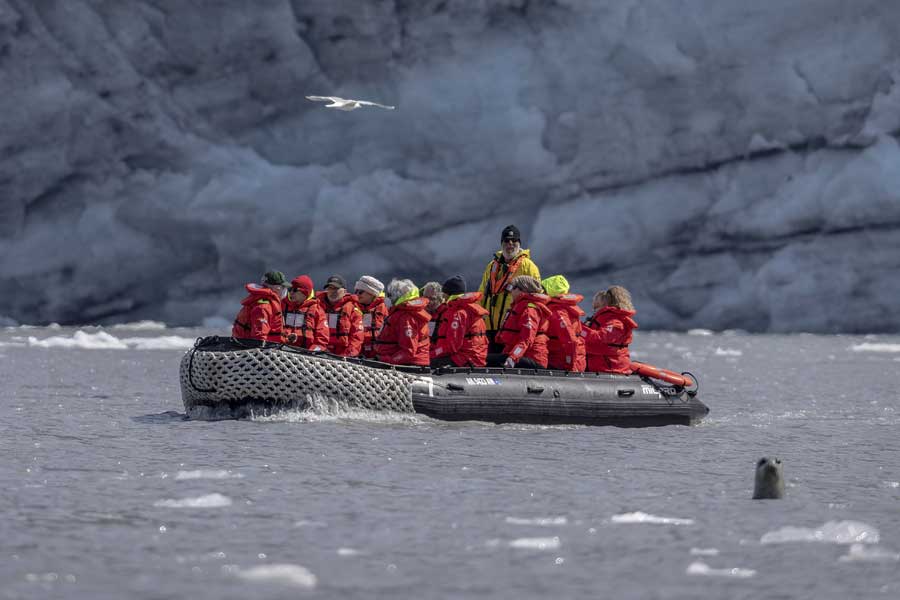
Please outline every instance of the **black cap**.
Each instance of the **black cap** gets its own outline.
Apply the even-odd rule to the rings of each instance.
[[[327,280],[322,289],[326,289],[333,286],[340,288],[346,288],[346,283],[344,279],[339,275],[331,275]]]
[[[466,293],[466,282],[462,275],[457,275],[450,278],[443,283],[442,292],[448,295],[453,295]]]
[[[281,271],[269,271],[264,274],[263,283],[267,285],[278,285],[287,287],[291,286]]]
[[[516,226],[512,225],[508,225],[502,230],[501,237],[501,243],[508,240],[521,241],[520,231]]]

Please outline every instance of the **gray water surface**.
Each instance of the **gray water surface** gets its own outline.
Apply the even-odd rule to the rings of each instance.
[[[233,422],[184,421],[177,373],[182,350],[96,350],[35,347],[26,337],[72,336],[73,330],[0,330],[0,508],[0,598],[575,598],[900,598],[900,417],[896,374],[900,369],[900,337],[640,334],[633,345],[637,358],[663,367],[695,372],[711,413],[700,426],[634,429],[446,423],[400,415],[288,415],[279,419]],[[782,457],[789,485],[785,500],[751,501],[755,461],[763,455]],[[209,331],[140,332],[193,338]]]

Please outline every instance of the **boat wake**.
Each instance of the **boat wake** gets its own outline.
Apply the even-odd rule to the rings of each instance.
[[[307,395],[305,406],[295,407],[273,412],[261,412],[251,411],[249,419],[259,422],[321,422],[349,420],[384,423],[423,423],[431,420],[426,417],[413,413],[402,413],[391,411],[378,411],[355,407],[347,400],[329,397],[319,394]]]

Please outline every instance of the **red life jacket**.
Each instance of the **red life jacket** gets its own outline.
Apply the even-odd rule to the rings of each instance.
[[[375,341],[383,326],[384,320],[388,313],[388,309],[383,297],[379,296],[374,298],[372,302],[367,305],[359,304],[362,311],[362,324],[364,331],[364,335],[361,355],[366,358],[376,358]]]
[[[631,373],[629,346],[633,339],[632,331],[638,327],[633,318],[636,312],[613,307],[604,307],[590,318],[586,324],[585,348],[587,355],[587,370],[593,372],[607,372],[627,374]]]
[[[391,307],[388,316],[376,341],[378,360],[392,364],[429,366],[429,356],[430,342],[428,332],[428,326],[431,316],[425,308],[429,299],[418,297]]]
[[[329,331],[325,312],[317,298],[313,297],[301,302],[293,302],[289,300],[284,303],[284,336],[287,341],[290,334],[296,334],[296,340],[288,343],[293,346],[316,351],[327,351],[329,340]]]
[[[527,294],[523,292],[513,304],[506,316],[497,334],[496,341],[504,345],[503,353],[517,361],[523,358],[530,358],[546,369],[548,362],[548,319],[550,312],[546,305],[550,298],[544,294],[533,293]]]
[[[320,291],[316,295],[326,314],[329,330],[329,338],[328,351],[338,356],[357,356],[361,350],[364,334],[362,326],[362,312],[359,307],[357,295],[346,294],[333,305],[328,300],[326,292]]]
[[[281,299],[277,293],[267,287],[254,283],[249,283],[244,286],[249,295],[241,301],[242,306],[234,321],[232,331],[232,337],[239,339],[249,339],[277,343],[282,343],[283,324]]]
[[[469,292],[441,305],[435,317],[439,324],[432,339],[431,354],[432,359],[449,356],[456,366],[464,366],[481,367],[485,366],[488,349],[485,320],[488,311],[478,303],[483,295],[479,292]]]
[[[548,366],[552,369],[580,372],[586,369],[585,340],[581,337],[582,327],[581,319],[585,313],[577,305],[584,297],[577,294],[564,294],[550,299],[547,306],[551,313],[548,320]]]

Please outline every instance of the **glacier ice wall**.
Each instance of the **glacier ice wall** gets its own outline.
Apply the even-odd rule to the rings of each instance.
[[[584,295],[616,282],[633,289],[643,328],[740,328],[757,331],[900,331],[900,35],[900,3],[871,0],[794,0],[788,3],[690,0],[434,0],[334,1],[0,0],[0,315],[22,322],[103,322],[149,318],[190,325],[211,314],[232,318],[245,283],[269,268],[311,273],[318,282],[332,272],[440,279],[461,271],[475,286],[505,224],[517,223],[543,274],[566,273]],[[334,112],[302,99],[305,94],[332,94],[397,104],[397,111]]]

